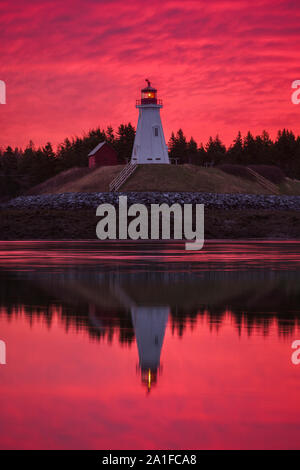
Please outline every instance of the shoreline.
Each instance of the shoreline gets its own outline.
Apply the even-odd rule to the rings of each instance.
[[[101,193],[74,193],[48,194],[36,196],[21,196],[0,205],[0,240],[98,240],[96,236],[96,226],[100,219],[96,214],[97,207],[101,204],[112,204],[116,209],[118,214],[119,196],[127,196],[128,208],[131,204],[138,203],[144,204],[148,209],[153,204],[160,204],[165,203],[170,206],[175,203],[179,203],[181,207],[185,204],[204,204],[205,240],[228,240],[232,239],[239,240],[251,239],[272,240],[295,240],[300,239],[300,196],[283,196],[244,194],[239,193],[229,194],[182,192],[132,192],[122,193],[103,192]]]
[[[61,210],[29,209],[1,209],[0,214],[0,241],[15,240],[98,240],[96,236],[96,226],[99,220],[94,209]],[[239,240],[251,239],[272,240],[295,240],[300,239],[300,211],[288,210],[250,209],[246,210],[234,209],[230,210],[214,209],[205,209],[204,213],[205,227],[205,240],[228,240],[232,239]]]

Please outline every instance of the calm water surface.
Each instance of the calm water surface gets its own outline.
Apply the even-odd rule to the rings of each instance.
[[[0,242],[0,339],[6,343],[6,364],[0,365],[0,449],[58,448],[75,449],[140,449],[300,448],[300,366],[292,363],[292,341],[300,339],[300,242],[209,242],[201,252],[186,252],[183,245],[152,243],[132,244],[84,242]]]

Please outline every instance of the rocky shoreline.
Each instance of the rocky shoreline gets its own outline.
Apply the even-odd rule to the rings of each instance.
[[[61,210],[96,209],[101,203],[109,203],[117,206],[119,201],[119,196],[127,196],[128,205],[135,203],[141,203],[146,205],[166,203],[170,205],[174,203],[185,204],[204,204],[206,209],[220,209],[225,210],[240,209],[291,210],[300,211],[300,196],[289,196],[242,194],[228,194],[206,193],[184,192],[132,192],[124,193],[105,192],[97,193],[74,193],[50,194],[18,197],[0,205],[0,210],[15,209],[20,210],[24,209]]]
[[[103,203],[110,203],[118,207],[119,200],[117,196],[126,195],[128,199],[128,206],[134,203],[142,203],[148,206],[153,203],[166,203],[170,205],[174,203],[205,204],[205,239],[272,239],[291,240],[300,239],[300,196],[278,196],[231,194],[220,194],[181,192],[167,193],[132,192],[128,193],[72,193],[31,196],[22,196],[0,205],[0,240],[71,240],[96,239],[96,226],[100,219],[96,215],[96,208]]]

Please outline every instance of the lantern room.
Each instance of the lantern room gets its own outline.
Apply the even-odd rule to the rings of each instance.
[[[151,86],[150,80],[146,79],[147,85],[147,87],[143,88],[141,91],[141,104],[157,104],[157,90]]]

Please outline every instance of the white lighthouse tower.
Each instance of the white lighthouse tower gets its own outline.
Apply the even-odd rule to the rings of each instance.
[[[163,106],[162,101],[157,99],[157,90],[151,86],[150,81],[146,78],[147,86],[141,90],[141,99],[137,101],[136,106],[139,110],[139,114],[138,121],[132,155],[131,163],[141,164],[158,163],[168,164],[170,163],[160,115],[160,110]]]

